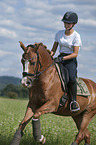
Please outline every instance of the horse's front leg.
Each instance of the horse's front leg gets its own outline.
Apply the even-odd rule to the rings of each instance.
[[[41,144],[44,144],[45,142],[45,138],[42,134],[41,136],[40,122],[40,121],[39,117],[43,114],[55,111],[55,108],[53,104],[54,104],[52,100],[50,101],[49,101],[42,106],[37,110],[36,111],[34,115],[32,120],[33,132],[34,139]]]
[[[19,130],[23,131],[25,127],[31,119],[34,113],[33,113],[31,108],[29,106],[26,111],[24,119],[22,121],[19,126]]]
[[[23,135],[23,131],[25,127],[28,123],[32,117],[33,115],[32,109],[29,107],[27,107],[27,108],[24,119],[23,120],[20,124],[18,129],[16,131],[12,140],[12,141],[10,145],[19,145],[22,137]]]
[[[42,135],[41,134],[40,121],[40,119],[36,119],[32,118],[32,122],[33,134],[35,141],[41,144],[45,144],[45,137]]]
[[[56,112],[56,111],[58,107],[59,106],[55,104],[54,101],[55,100],[50,100],[47,102],[38,109],[36,111],[34,115],[34,118],[37,119],[43,114],[54,112]]]

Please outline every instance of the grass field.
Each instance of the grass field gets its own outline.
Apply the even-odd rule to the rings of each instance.
[[[76,133],[78,132],[74,122],[71,117],[64,117],[56,116],[52,114],[41,115],[41,130],[42,134],[46,137],[46,145],[72,145],[70,144],[74,141]],[[25,112],[28,100],[16,100],[0,98],[0,145],[10,145],[10,143],[15,132],[21,120],[23,119]],[[32,133],[32,129],[31,120],[30,122],[26,127],[24,131],[24,135],[23,137],[20,145],[37,145],[37,144],[34,140]],[[91,145],[96,145],[96,115],[88,127],[90,132],[91,132]],[[83,142],[79,145],[84,145],[84,142]]]

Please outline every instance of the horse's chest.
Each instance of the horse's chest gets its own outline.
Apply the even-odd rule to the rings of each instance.
[[[45,103],[46,98],[45,95],[45,94],[41,86],[36,85],[36,86],[32,88],[32,93],[31,100],[32,98],[32,103],[37,105],[40,106]]]

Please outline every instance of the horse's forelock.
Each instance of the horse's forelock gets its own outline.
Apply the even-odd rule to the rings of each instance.
[[[27,47],[35,48],[35,45],[30,44],[26,47],[29,48]]]

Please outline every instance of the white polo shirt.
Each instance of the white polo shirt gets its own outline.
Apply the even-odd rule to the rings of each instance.
[[[69,36],[65,35],[65,30],[60,30],[62,31],[58,31],[55,36],[55,41],[59,43],[60,48],[59,52],[62,53],[67,53],[68,54],[73,53],[74,49],[73,47],[75,46],[79,46],[79,49],[82,45],[80,36],[74,29],[74,32],[70,35]]]

